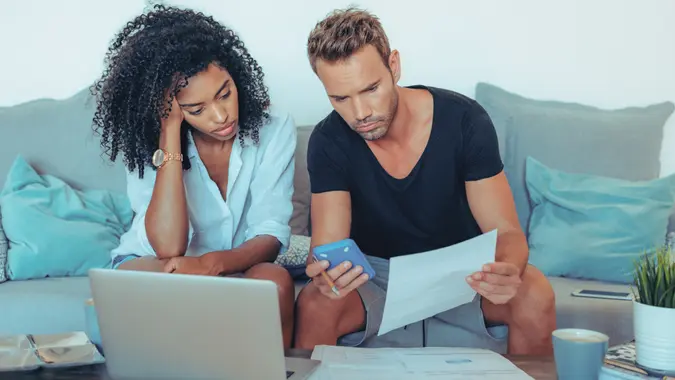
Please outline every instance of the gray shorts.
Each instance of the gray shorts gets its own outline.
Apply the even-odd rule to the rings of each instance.
[[[337,344],[345,346],[380,347],[422,347],[422,345],[440,347],[471,347],[491,349],[496,352],[506,353],[508,328],[504,325],[487,326],[481,308],[481,298],[477,295],[472,302],[441,313],[425,320],[390,332],[381,336],[377,336],[383,315],[389,274],[389,260],[375,257],[366,256],[376,273],[376,276],[357,290],[363,303],[366,313],[366,325],[364,330],[342,336]]]

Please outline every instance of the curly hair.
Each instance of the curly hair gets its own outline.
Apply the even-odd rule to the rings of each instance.
[[[203,13],[159,5],[155,5],[151,11],[138,16],[128,23],[112,41],[105,57],[105,69],[101,77],[90,89],[96,100],[96,108],[93,120],[94,130],[101,135],[101,145],[106,155],[114,162],[121,150],[124,155],[124,162],[129,171],[139,170],[139,177],[143,178],[144,166],[151,165],[152,155],[157,148],[161,129],[160,118],[168,115],[172,102],[178,91],[187,85],[188,78],[204,70],[212,63],[227,69],[237,86],[239,97],[240,143],[244,144],[244,138],[249,137],[257,144],[259,140],[259,130],[268,118],[269,94],[263,80],[264,75],[260,66],[250,55],[237,34]],[[192,128],[185,120],[181,129],[181,147],[183,155],[183,170],[191,168],[186,152],[188,130]]]

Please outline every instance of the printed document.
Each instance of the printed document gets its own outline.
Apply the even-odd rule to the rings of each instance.
[[[466,241],[454,245],[431,251],[391,258],[390,263],[389,280],[382,322],[378,334],[382,335],[396,329],[422,320],[472,301],[476,294],[466,281],[467,276],[482,269],[483,265],[495,261],[497,229]]]
[[[385,380],[434,379],[463,379],[528,380],[532,378],[502,356],[489,350],[469,348],[359,348],[328,346],[318,346],[313,350],[312,359],[322,361],[321,365],[311,377],[311,380],[335,380],[339,379],[360,380]]]

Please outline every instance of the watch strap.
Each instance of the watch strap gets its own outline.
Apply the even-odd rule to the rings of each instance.
[[[165,151],[164,163],[165,162],[173,160],[180,161],[182,162],[183,160],[183,154],[181,153],[177,153],[167,152]]]

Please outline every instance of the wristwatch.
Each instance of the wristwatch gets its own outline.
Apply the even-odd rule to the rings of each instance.
[[[154,153],[152,157],[152,162],[155,167],[159,169],[165,165],[165,163],[171,160],[174,160],[182,162],[183,158],[183,155],[179,153],[174,153],[168,152],[163,149],[159,148]]]

